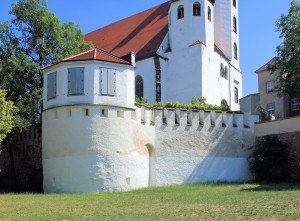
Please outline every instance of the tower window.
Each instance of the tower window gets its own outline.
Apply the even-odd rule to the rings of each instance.
[[[69,96],[74,95],[83,95],[84,93],[84,69],[83,67],[80,67],[76,68],[69,68],[68,71],[68,94]]]
[[[224,77],[224,66],[221,62],[220,69],[220,76],[223,77]]]
[[[228,68],[229,67],[225,66],[225,70],[224,75],[225,79],[228,79]]]
[[[235,103],[238,103],[239,100],[238,95],[238,88],[236,87],[234,87],[234,93]]]
[[[57,76],[57,72],[54,72],[47,75],[47,100],[55,99],[56,97],[56,88]]]
[[[141,76],[137,76],[135,80],[135,93],[136,97],[143,98],[144,94],[143,96],[143,80]]]
[[[184,18],[184,8],[181,4],[178,8],[178,20]]]
[[[237,20],[235,16],[233,18],[233,29],[234,33],[237,33]]]
[[[236,0],[233,0],[233,6],[236,7]]]
[[[237,61],[238,57],[238,50],[237,45],[235,42],[233,47],[234,49],[234,57]]]
[[[208,5],[208,20],[211,21],[211,9]]]
[[[201,7],[200,3],[197,2],[193,4],[193,16],[201,16]]]

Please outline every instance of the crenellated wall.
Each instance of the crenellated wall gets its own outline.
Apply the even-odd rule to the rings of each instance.
[[[165,109],[140,106],[133,109],[123,107],[99,105],[75,105],[55,108],[44,111],[43,116],[43,153],[44,187],[45,192],[85,193],[107,191],[119,191],[146,187],[150,185],[163,185],[217,181],[245,181],[251,179],[246,158],[249,156],[254,140],[254,122],[258,121],[258,117],[238,112],[204,111],[179,109]]]

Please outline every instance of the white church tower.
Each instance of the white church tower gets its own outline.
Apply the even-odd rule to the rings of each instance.
[[[239,110],[239,99],[242,94],[242,76],[239,63],[239,54],[238,9],[237,0],[200,0],[196,1],[188,0],[182,0],[171,3],[169,11],[169,28],[168,37],[170,50],[162,56],[167,57],[166,82],[165,86],[166,96],[165,101],[176,101],[189,103],[192,96],[207,98],[207,103],[215,105],[228,105],[233,110]]]

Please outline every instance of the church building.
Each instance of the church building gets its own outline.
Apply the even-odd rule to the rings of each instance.
[[[44,191],[48,193],[91,193],[107,191],[123,191],[147,187],[188,183],[219,182],[241,182],[252,180],[247,161],[255,141],[254,126],[259,116],[239,112],[239,97],[242,93],[242,76],[239,65],[238,10],[237,0],[173,0],[93,32],[86,35],[86,41],[91,41],[96,45],[94,49],[75,55],[43,68],[44,82],[42,128],[42,141],[43,179]],[[177,101],[181,103],[190,103],[192,96],[205,97],[208,104],[229,106],[232,111],[199,110],[195,109],[151,107],[135,104],[135,96],[148,98],[150,102],[160,102]]]
[[[177,101],[181,103],[190,103],[192,96],[207,98],[207,103],[220,106],[227,105],[233,110],[239,110],[239,99],[242,95],[242,73],[240,69],[239,59],[238,0],[172,0],[165,3],[87,34],[85,39],[94,43],[95,47],[99,48],[120,57],[126,56],[130,52],[134,52],[136,56],[135,85],[135,96],[148,98],[150,102],[161,102]]]

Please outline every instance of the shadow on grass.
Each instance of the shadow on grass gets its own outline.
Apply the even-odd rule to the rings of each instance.
[[[296,190],[300,190],[300,183],[280,183],[276,184],[262,183],[258,183],[256,187],[250,188],[243,188],[241,189],[242,193],[243,191],[247,192],[247,191],[251,192],[256,191],[285,191]]]
[[[0,194],[43,194],[43,192],[37,191],[30,191],[24,190],[8,189],[0,189]]]

